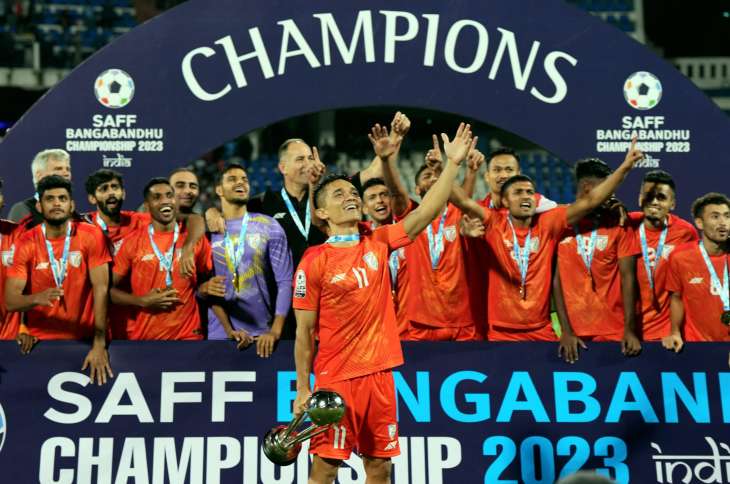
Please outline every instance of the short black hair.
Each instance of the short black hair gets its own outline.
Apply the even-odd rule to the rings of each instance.
[[[41,179],[36,186],[36,190],[38,194],[39,199],[41,199],[45,191],[53,189],[62,188],[67,190],[70,198],[72,195],[72,187],[71,182],[67,179],[58,175],[50,175]]]
[[[490,153],[486,158],[486,166],[489,167],[490,163],[495,156],[505,155],[509,155],[515,158],[518,164],[520,163],[520,158],[514,149],[507,147],[503,147],[495,150]]]
[[[374,178],[369,179],[362,185],[361,190],[361,197],[363,197],[366,190],[372,187],[382,185],[387,187],[387,186],[383,178],[376,177]]]
[[[247,173],[246,169],[243,165],[239,163],[231,162],[232,163],[227,163],[224,167],[222,171],[217,174],[215,182],[216,186],[220,186],[226,173],[230,171],[235,169],[239,169]]]
[[[513,184],[519,182],[528,182],[532,184],[534,189],[536,189],[536,185],[532,178],[527,175],[523,174],[518,174],[520,175],[515,175],[506,180],[502,186],[500,190],[500,196],[504,197],[507,192],[507,189]]]
[[[120,172],[107,169],[99,169],[88,176],[85,182],[85,187],[87,194],[93,196],[97,188],[101,185],[116,179],[123,188],[123,178]]]
[[[191,168],[186,166],[184,167],[180,167],[175,169],[168,175],[168,179],[178,173],[182,173],[185,172],[193,174],[196,178],[198,177],[197,173]]]
[[[432,167],[427,164],[423,164],[416,172],[414,178],[415,186],[416,184],[417,187],[419,178],[423,171],[427,169],[431,169]]]
[[[168,179],[163,177],[154,177],[148,181],[143,190],[143,200],[147,200],[148,197],[153,186],[162,184],[170,186],[172,189],[172,186]]]
[[[611,168],[603,161],[597,158],[585,158],[577,161],[575,167],[575,176],[576,182],[586,178],[597,178],[602,179],[608,177],[612,172]]]
[[[714,204],[721,205],[727,205],[730,209],[730,200],[726,195],[715,192],[710,192],[700,197],[693,202],[691,210],[694,219],[702,217],[704,208],[708,205]]]
[[[666,184],[672,188],[672,190],[676,192],[675,182],[672,176],[667,172],[663,170],[653,170],[646,173],[642,181],[642,185],[646,183]]]
[[[324,197],[324,189],[330,184],[336,181],[340,180],[344,180],[351,183],[350,177],[344,174],[340,173],[332,173],[324,178],[316,187],[313,194],[315,209],[319,208],[323,205],[322,200],[323,195]]]

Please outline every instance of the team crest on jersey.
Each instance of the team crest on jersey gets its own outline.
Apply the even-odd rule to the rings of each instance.
[[[444,237],[450,242],[454,242],[456,239],[457,234],[456,227],[453,225],[444,228]]]
[[[7,267],[11,266],[13,263],[14,254],[15,248],[15,244],[11,245],[10,250],[2,252],[2,264]]]
[[[675,247],[674,245],[666,244],[663,249],[662,252],[661,257],[666,260],[668,260],[671,253],[674,249]]]
[[[388,428],[389,439],[392,440],[395,438],[397,431],[397,424],[390,424],[389,423]]]
[[[73,251],[69,253],[69,262],[72,267],[79,268],[81,265],[82,258],[81,253],[80,251]]]
[[[597,250],[603,251],[607,249],[608,243],[608,236],[604,235],[598,235],[596,239],[596,246]]]
[[[251,248],[255,250],[259,250],[262,245],[264,240],[262,234],[247,234],[246,238],[246,242]]]
[[[296,272],[295,280],[294,297],[299,298],[304,298],[306,295],[306,276],[304,271],[301,269]]]
[[[377,271],[378,269],[378,262],[377,258],[373,252],[367,252],[363,258],[364,261],[372,270]]]

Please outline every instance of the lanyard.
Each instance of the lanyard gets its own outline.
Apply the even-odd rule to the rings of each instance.
[[[654,267],[652,268],[649,258],[647,238],[644,224],[642,223],[639,228],[641,248],[642,250],[642,257],[647,275],[649,285],[653,293],[654,290],[654,274],[660,262],[661,257],[663,253],[664,245],[668,230],[668,226],[666,224],[661,233],[655,253]]]
[[[441,216],[438,231],[436,237],[434,237],[431,223],[427,227],[427,236],[428,240],[430,257],[432,264],[432,269],[435,270],[439,263],[442,254],[444,250],[443,233],[448,210],[448,205]]]
[[[231,259],[232,270],[236,275],[238,274],[239,266],[243,258],[245,251],[245,247],[247,228],[249,221],[249,214],[248,212],[243,216],[236,246],[234,247],[229,231],[226,229],[224,235],[224,240],[223,240],[227,258]]]
[[[399,260],[397,250],[391,252],[389,256],[388,262],[390,275],[391,279],[392,290],[396,290],[397,276],[399,268]],[[377,222],[373,220],[371,224],[372,228],[374,229],[378,227]],[[395,220],[390,223],[395,224]]]
[[[306,219],[304,225],[302,223],[285,188],[281,188],[281,195],[284,201],[288,211],[298,229],[305,239],[307,239],[311,224],[311,209],[309,201],[307,201],[306,210]]]
[[[60,263],[55,257],[52,244],[46,237],[46,224],[42,224],[41,228],[44,238],[50,264],[55,284],[58,288],[62,287],[64,281],[66,277],[67,263],[69,254],[71,238],[71,221],[67,222],[67,227],[62,256]]]
[[[531,227],[528,231],[525,241],[524,247],[520,247],[516,232],[514,228],[511,216],[509,216],[508,221],[513,234],[513,253],[520,273],[521,279],[520,294],[523,300],[525,299],[526,279],[529,266],[529,261],[531,241]]]
[[[359,243],[360,238],[360,234],[351,234],[347,235],[340,235],[330,236],[325,242],[331,244],[342,242],[347,242],[358,241]]]
[[[721,284],[718,276],[707,252],[702,241],[699,244],[700,251],[710,274],[712,287],[715,289],[723,304],[724,311],[730,310],[730,284],[728,271],[727,256],[725,256],[725,259],[723,275],[723,283]]]
[[[99,215],[97,212],[95,219],[96,224],[100,227],[105,234],[108,234],[108,229],[107,225],[104,221]]]
[[[584,242],[584,237],[579,232],[577,226],[574,226],[575,235],[577,244],[578,252],[581,258],[582,259],[590,277],[592,277],[591,268],[593,256],[594,255],[597,237],[597,226],[591,232],[587,249]]]
[[[166,272],[166,286],[172,286],[172,268],[174,261],[174,250],[179,234],[179,226],[175,222],[173,240],[171,245],[167,252],[163,255],[154,240],[154,229],[152,223],[148,227],[148,231],[150,243],[156,256],[158,259],[161,266]]]

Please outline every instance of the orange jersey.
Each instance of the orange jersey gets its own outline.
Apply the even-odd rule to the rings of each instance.
[[[18,332],[21,317],[20,313],[16,312],[8,313],[6,309],[4,293],[5,289],[5,281],[8,269],[12,266],[15,249],[15,242],[20,233],[19,226],[11,221],[4,220],[0,220],[0,252],[2,257],[0,265],[0,340],[15,339]]]
[[[489,328],[504,328],[527,331],[537,329],[550,324],[550,299],[553,263],[553,258],[558,242],[569,227],[567,223],[566,207],[560,207],[533,216],[531,226],[531,237],[529,261],[524,299],[520,294],[521,276],[513,250],[513,234],[509,224],[509,216],[507,211],[486,210],[484,223],[486,231],[485,237],[490,253],[488,273],[488,301],[487,314]],[[515,227],[520,248],[524,246],[528,230]]]
[[[201,324],[196,297],[196,289],[198,285],[198,274],[210,272],[212,268],[210,244],[206,238],[201,238],[195,245],[195,263],[198,273],[188,278],[180,274],[179,261],[187,233],[181,230],[174,252],[172,270],[172,287],[176,289],[181,302],[168,311],[150,310],[143,308],[135,308],[133,315],[134,321],[130,320],[127,327],[127,335],[130,340],[195,340],[202,339]],[[113,272],[124,279],[128,275],[132,294],[138,296],[144,296],[155,288],[162,289],[166,287],[166,272],[156,255],[149,240],[148,226],[144,226],[128,236],[115,259]],[[154,241],[162,254],[166,254],[172,244],[174,233],[170,232],[154,233]]]
[[[631,228],[619,226],[618,220],[612,219],[601,223],[597,230],[591,265],[590,274],[579,252],[575,232],[570,233],[558,244],[558,267],[567,314],[573,330],[577,336],[587,336],[609,335],[620,338],[624,328],[624,310],[620,272],[618,264],[620,258],[636,256],[640,251]],[[578,229],[583,241],[583,254],[588,255],[588,249],[594,224],[593,220],[587,218],[578,223]]]
[[[327,243],[309,248],[305,253],[295,274],[293,305],[294,309],[319,312],[315,330],[318,335],[319,343],[314,364],[314,371],[318,387],[392,368],[404,363],[399,340],[395,313],[392,300],[388,258],[390,252],[411,243],[401,223],[382,226],[369,233],[362,234],[358,245],[350,247],[336,247]]]
[[[141,228],[145,228],[150,223],[151,219],[150,214],[145,212],[124,211],[120,212],[120,224],[116,226],[104,226],[98,218],[98,212],[89,213],[88,216],[93,223],[99,225],[106,237],[109,249],[114,259],[129,235]],[[114,305],[110,303],[108,314],[109,325],[112,339],[127,339],[127,325],[129,320],[134,318],[134,314],[131,307]],[[125,286],[121,286],[120,289],[130,292],[128,284]]]
[[[666,281],[669,258],[674,249],[686,243],[699,241],[696,229],[688,222],[674,215],[670,214],[668,218],[667,231],[661,257],[657,263],[656,251],[662,231],[646,228],[647,252],[650,266],[654,273],[654,291],[652,291],[642,254],[637,259],[636,273],[639,290],[639,297],[637,303],[639,310],[637,324],[641,331],[643,340],[659,340],[670,333],[670,301],[669,294],[666,289]],[[644,218],[643,212],[633,212],[629,214],[631,225],[634,229],[634,233],[640,248],[639,227],[643,222]]]
[[[711,286],[711,276],[700,251],[698,243],[692,242],[676,248],[669,258],[665,287],[668,292],[681,294],[682,301],[684,306],[684,337],[686,341],[730,341],[730,327],[725,325],[721,321],[723,306],[721,298]],[[724,263],[730,263],[727,255],[709,257],[722,284],[723,280]]]
[[[66,268],[66,275],[62,286],[65,295],[59,300],[54,302],[52,307],[36,306],[26,312],[25,323],[30,334],[41,339],[85,339],[93,336],[94,330],[93,296],[89,273],[90,270],[110,262],[111,258],[103,234],[99,228],[86,223],[73,221],[72,226],[71,239]],[[35,294],[55,286],[54,279],[41,224],[24,233],[17,241],[12,265],[7,272],[7,277],[27,280],[25,294]],[[49,239],[53,248],[54,256],[61,263],[65,239],[65,234],[57,238]]]
[[[410,296],[405,299],[406,313],[408,320],[435,327],[462,327],[474,325],[469,298],[469,290],[465,266],[464,242],[460,233],[460,221],[463,214],[453,205],[449,204],[442,232],[443,247],[436,268],[432,267],[428,235],[425,230],[419,234],[412,244],[405,248]],[[437,240],[443,212],[431,224],[433,239]]]

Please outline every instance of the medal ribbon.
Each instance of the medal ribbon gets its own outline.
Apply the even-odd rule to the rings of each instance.
[[[340,235],[330,236],[326,241],[326,243],[333,244],[333,243],[358,241],[359,243],[360,238],[360,234],[350,234],[348,235]]]
[[[156,256],[158,259],[161,266],[166,272],[166,286],[172,286],[172,269],[174,261],[174,251],[179,235],[179,226],[175,222],[173,240],[171,245],[167,252],[163,255],[154,240],[154,229],[152,223],[148,227],[148,231],[150,243]]]
[[[50,264],[54,281],[57,287],[61,288],[66,277],[67,263],[69,254],[71,238],[72,225],[70,221],[68,221],[62,256],[60,263],[55,257],[52,244],[46,237],[46,224],[42,224],[41,228],[44,238]]]
[[[651,291],[654,292],[654,274],[660,262],[668,230],[668,226],[665,226],[661,233],[655,253],[655,259],[654,268],[652,269],[649,258],[648,249],[648,245],[644,223],[641,223],[639,230],[642,253],[642,257]]]
[[[247,228],[249,220],[249,213],[247,212],[243,217],[241,221],[241,226],[238,237],[236,246],[234,247],[230,234],[227,228],[224,233],[224,249],[226,253],[226,258],[231,260],[231,272],[237,276],[239,266],[243,258],[245,251],[245,247]]]
[[[702,241],[699,244],[700,251],[710,274],[711,284],[718,294],[723,304],[724,311],[730,310],[730,279],[728,271],[727,256],[725,256],[723,276],[723,283],[721,284],[718,276],[707,252]]]
[[[285,188],[281,188],[281,195],[284,201],[288,211],[298,229],[306,240],[307,239],[311,224],[311,209],[309,201],[307,201],[306,210],[306,219],[303,225]]]
[[[104,221],[99,215],[98,212],[95,217],[95,221],[97,225],[101,228],[105,235],[108,233],[108,229],[107,225]]]
[[[575,235],[579,254],[585,265],[589,275],[592,277],[591,269],[592,261],[595,249],[597,237],[597,227],[592,230],[591,233],[587,249],[586,248],[584,242],[584,237],[579,232],[577,226],[574,226]]]
[[[509,216],[508,221],[513,234],[513,254],[520,272],[521,282],[521,292],[524,298],[526,283],[526,278],[529,266],[529,262],[531,239],[531,227],[528,231],[525,241],[524,247],[520,247],[518,239],[512,220],[511,216]]]
[[[430,257],[432,264],[432,269],[435,270],[439,263],[442,254],[444,250],[443,233],[448,210],[448,205],[442,214],[440,219],[438,231],[435,238],[434,236],[431,223],[427,227],[427,236],[428,240]]]

